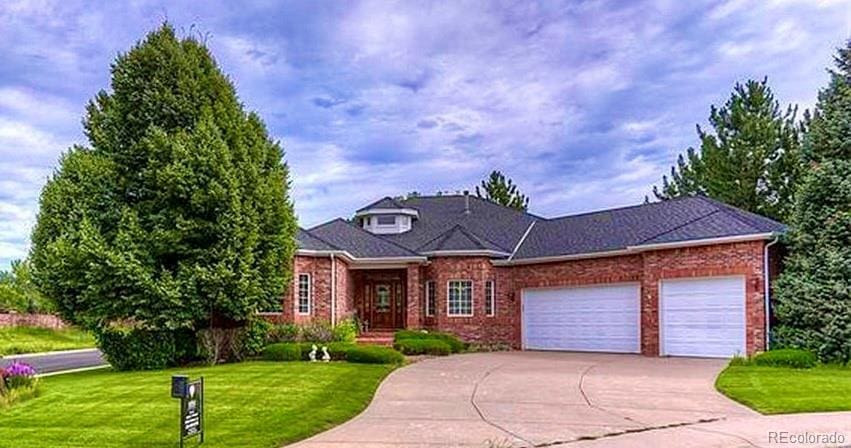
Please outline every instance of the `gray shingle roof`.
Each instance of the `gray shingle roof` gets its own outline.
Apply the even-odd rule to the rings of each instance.
[[[399,209],[406,208],[398,201],[388,196],[361,208],[356,211],[359,212],[366,210],[375,208],[390,209]]]
[[[722,237],[746,235],[785,231],[785,225],[702,197],[688,197],[673,200],[557,218],[537,222],[515,255],[514,259],[534,258],[622,250],[630,246]]]
[[[456,225],[450,229],[429,242],[419,247],[416,251],[422,253],[441,251],[486,251],[501,252],[507,255],[509,252],[490,242],[482,239],[468,231],[462,225]]]
[[[767,218],[703,197],[693,197],[547,219],[499,205],[473,196],[469,196],[469,213],[465,213],[465,198],[461,195],[415,197],[402,200],[384,198],[364,208],[408,208],[417,210],[419,218],[414,220],[410,231],[400,234],[374,235],[347,221],[338,219],[304,231],[300,230],[298,239],[300,248],[313,248],[325,245],[348,251],[355,256],[364,258],[414,256],[425,252],[481,250],[511,254],[525,233],[529,231],[513,258],[517,260],[612,251],[638,245],[678,242],[700,239],[760,234],[786,231],[785,226]],[[310,240],[311,235],[319,241]]]
[[[407,257],[419,257],[419,254],[371,233],[344,220],[339,218],[309,229],[309,233],[332,245],[348,252],[358,258]]]
[[[530,214],[496,204],[474,196],[469,197],[470,213],[465,213],[465,199],[463,195],[446,195],[442,196],[425,196],[408,198],[400,203],[406,207],[417,210],[420,218],[413,221],[411,231],[400,234],[382,236],[412,250],[416,250],[458,225],[468,232],[493,245],[499,250],[510,253],[519,241],[530,224],[540,218]]]
[[[296,239],[297,245],[299,249],[322,251],[338,250],[340,249],[310,233],[304,229],[299,228],[297,232]]]

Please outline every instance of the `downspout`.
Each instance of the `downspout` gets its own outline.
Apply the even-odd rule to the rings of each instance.
[[[330,314],[332,327],[336,326],[336,261],[335,257],[333,253],[330,254],[331,262],[331,309]]]
[[[771,315],[770,308],[770,279],[769,248],[779,241],[779,236],[775,235],[774,239],[764,246],[764,288],[765,306],[764,304],[765,312],[765,351],[768,351],[770,347],[770,319]]]

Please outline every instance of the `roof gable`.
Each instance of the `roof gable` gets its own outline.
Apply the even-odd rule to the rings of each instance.
[[[455,226],[417,249],[419,253],[462,251],[473,251],[492,252],[506,255],[510,254],[498,246],[473,234],[460,225]]]

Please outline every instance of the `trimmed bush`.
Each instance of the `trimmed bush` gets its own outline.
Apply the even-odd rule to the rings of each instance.
[[[399,352],[391,348],[378,346],[368,346],[366,345],[360,346],[355,345],[348,349],[346,359],[348,362],[357,363],[380,364],[401,364],[404,360],[404,356]]]
[[[117,370],[148,370],[163,369],[176,363],[177,355],[174,333],[165,331],[120,327],[100,328],[94,332],[99,348],[104,354],[107,361]]]
[[[333,342],[335,339],[334,329],[329,324],[324,322],[315,321],[302,326],[299,340],[305,342],[326,343]]]
[[[262,358],[271,361],[297,361],[302,360],[302,348],[301,344],[293,343],[274,343],[276,344],[271,344],[265,347],[262,353]]]
[[[466,350],[467,345],[453,334],[435,331],[417,330],[400,330],[395,333],[394,338],[394,342],[405,340],[416,339],[420,340],[427,339],[443,341],[445,343],[450,347],[452,353],[458,353]]]
[[[309,361],[309,354],[314,344],[317,346],[316,360],[321,361],[323,356],[322,351],[323,346],[327,347],[330,356],[332,361],[345,361],[347,357],[347,353],[349,349],[355,346],[354,344],[343,342],[320,343],[308,342],[302,342],[298,344],[301,348],[302,352],[302,360]]]
[[[340,342],[351,343],[355,342],[358,334],[358,327],[356,323],[353,319],[346,319],[336,325],[333,329],[334,341]]]
[[[444,356],[449,355],[452,351],[450,346],[444,341],[436,339],[402,339],[394,342],[394,348],[402,353],[406,355],[427,355]]]
[[[762,353],[754,356],[752,360],[753,364],[762,366],[785,367],[804,369],[814,367],[817,363],[817,358],[815,354],[806,350],[794,349],[779,349]]]
[[[300,328],[295,324],[290,323],[286,324],[281,324],[272,326],[267,334],[267,343],[290,342],[297,342],[299,338]]]

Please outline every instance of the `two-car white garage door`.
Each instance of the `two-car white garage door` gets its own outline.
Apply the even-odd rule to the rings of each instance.
[[[524,347],[528,349],[640,353],[640,320],[639,283],[611,285],[565,288],[524,290],[522,294],[523,306],[523,331]]]
[[[547,289],[528,289],[523,291],[523,347],[529,349],[634,353],[640,352],[640,287],[638,283],[619,284]],[[659,316],[660,320],[660,354],[678,356],[728,357],[745,351],[745,286],[743,277],[711,277],[691,279],[663,280],[660,284]]]

